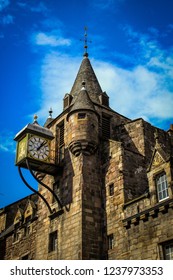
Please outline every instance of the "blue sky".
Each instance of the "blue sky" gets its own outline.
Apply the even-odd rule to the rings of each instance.
[[[42,125],[48,116],[49,107],[53,107],[53,118],[62,112],[62,100],[65,94],[69,92],[71,88],[81,62],[83,53],[83,44],[80,40],[84,35],[84,26],[88,26],[88,40],[93,41],[88,46],[89,57],[102,88],[109,95],[111,108],[120,113],[132,119],[141,117],[162,129],[168,130],[173,119],[173,0],[167,0],[62,0],[0,0],[0,71],[1,75],[0,90],[1,95],[0,142],[0,208],[17,200],[29,194],[29,192],[20,179],[17,169],[14,165],[15,157],[15,143],[13,139],[16,133],[28,123],[33,121],[33,114],[38,114],[38,121]],[[37,188],[37,184],[28,177],[33,187]]]

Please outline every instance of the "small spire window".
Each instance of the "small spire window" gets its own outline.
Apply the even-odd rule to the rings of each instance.
[[[69,94],[65,94],[63,101],[63,106],[64,110],[70,106],[72,100],[72,96]]]
[[[86,117],[86,113],[78,113],[78,119],[85,119]]]

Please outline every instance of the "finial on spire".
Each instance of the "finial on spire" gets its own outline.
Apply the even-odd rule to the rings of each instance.
[[[34,123],[37,122],[38,117],[35,113],[34,118]]]
[[[38,126],[37,118],[38,120],[38,117],[35,113],[34,117],[34,121],[33,124],[37,124]]]
[[[51,107],[50,106],[49,113],[49,118],[52,118],[52,115],[53,111]]]
[[[84,57],[88,57],[88,51],[87,53],[88,47],[88,42],[92,43],[91,42],[93,41],[88,41],[88,40],[87,36],[88,38],[87,29],[88,29],[85,25],[84,29],[85,31],[84,35],[84,39],[79,40],[84,42],[84,51],[85,49],[84,53]]]

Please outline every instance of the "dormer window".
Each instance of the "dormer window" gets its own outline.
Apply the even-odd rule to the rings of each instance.
[[[166,173],[164,172],[160,173],[159,175],[157,175],[155,179],[157,191],[158,199],[159,202],[169,197],[168,190],[168,186]]]
[[[70,94],[66,94],[63,100],[63,106],[64,110],[70,106],[72,100],[72,96]]]
[[[105,106],[108,107],[109,107],[109,98],[107,94],[105,93],[107,92],[102,92],[100,96],[100,103]]]

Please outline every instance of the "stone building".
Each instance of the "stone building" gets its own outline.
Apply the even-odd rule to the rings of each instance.
[[[54,161],[58,168],[56,174],[52,175],[37,172],[36,176],[50,189],[39,184],[37,193],[5,207],[0,210],[0,259],[59,259],[63,260],[110,259],[173,259],[173,125],[168,132],[155,127],[141,118],[132,120],[123,116],[111,109],[107,93],[102,91],[86,51],[70,93],[66,94],[63,100],[63,112],[54,119],[50,116],[44,125],[53,133],[54,138],[51,142],[51,149],[54,156]],[[40,193],[52,210],[51,215],[45,202],[39,195]],[[57,195],[60,203],[58,203],[53,194]]]

